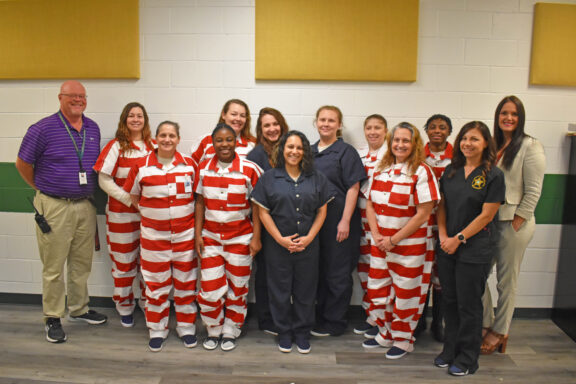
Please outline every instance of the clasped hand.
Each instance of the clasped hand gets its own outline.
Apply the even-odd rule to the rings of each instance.
[[[290,236],[282,237],[280,244],[285,248],[291,253],[302,252],[308,246],[310,242],[307,236],[301,236],[298,234],[294,234]]]
[[[460,244],[460,241],[455,237],[446,237],[444,238],[440,237],[440,246],[442,250],[448,254],[454,254],[458,248]]]

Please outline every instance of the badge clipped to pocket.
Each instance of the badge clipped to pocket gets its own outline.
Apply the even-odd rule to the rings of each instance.
[[[87,173],[84,171],[80,171],[79,174],[79,184],[82,185],[86,185],[88,184],[87,177]]]
[[[192,193],[192,183],[191,178],[189,175],[185,175],[184,179],[184,183],[185,193]]]

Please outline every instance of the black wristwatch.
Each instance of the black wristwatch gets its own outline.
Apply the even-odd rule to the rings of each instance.
[[[461,243],[466,244],[466,239],[462,233],[458,233],[457,236],[457,238]]]

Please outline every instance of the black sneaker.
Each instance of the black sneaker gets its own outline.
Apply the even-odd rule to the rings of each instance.
[[[365,322],[360,325],[355,327],[353,331],[355,334],[362,335],[374,327],[374,326],[368,323],[369,322]]]
[[[368,339],[374,339],[379,333],[379,329],[376,325],[369,330],[366,331],[363,336]]]
[[[121,316],[121,324],[124,328],[125,327],[129,328],[134,326],[134,318],[132,314],[129,315]]]
[[[303,337],[296,337],[295,342],[296,343],[298,352],[302,354],[306,354],[310,353],[311,349],[310,343],[308,339]]]
[[[47,341],[53,343],[62,343],[66,341],[67,337],[65,333],[62,328],[60,318],[47,318],[46,323],[45,321],[46,339]]]
[[[183,336],[182,335],[181,339],[183,342],[185,347],[188,348],[193,348],[197,346],[197,338],[196,336],[191,334],[188,334]]]
[[[83,321],[88,323],[89,324],[96,325],[106,323],[107,319],[107,315],[101,314],[93,310],[89,310],[89,311],[83,314],[84,315],[75,316],[71,316],[70,315],[69,320],[74,321]]]
[[[434,365],[435,366],[439,368],[448,368],[450,364],[439,355],[435,358],[433,363]]]
[[[310,333],[312,336],[321,337],[325,337],[330,336],[333,334],[327,330],[323,327],[319,327],[321,326],[314,328],[310,331]]]
[[[290,353],[292,350],[292,341],[290,336],[280,336],[278,342],[278,347],[281,352],[286,353]]]
[[[153,352],[160,352],[163,348],[164,343],[165,339],[161,337],[154,337],[149,340],[149,350]]]

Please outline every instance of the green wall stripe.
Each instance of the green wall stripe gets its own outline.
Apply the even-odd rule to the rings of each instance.
[[[20,176],[16,168],[14,163],[0,162],[0,212],[35,212],[28,200],[28,196],[31,200],[34,196],[34,191]],[[104,214],[107,197],[103,191],[98,188],[95,194],[99,214]]]
[[[535,213],[537,224],[560,224],[564,223],[563,216],[566,188],[568,175],[556,174],[546,174],[544,180],[542,195]],[[0,163],[0,180],[2,180],[0,187],[0,212],[34,212],[26,198],[34,194],[32,189],[22,180],[13,163]],[[99,214],[104,214],[104,210],[106,201],[106,196],[104,192],[98,189],[96,196]]]

